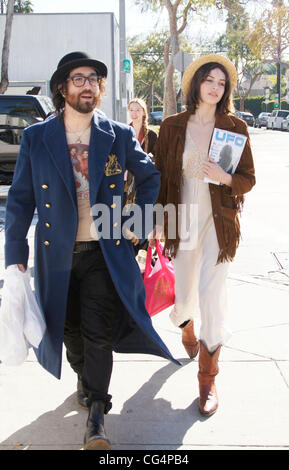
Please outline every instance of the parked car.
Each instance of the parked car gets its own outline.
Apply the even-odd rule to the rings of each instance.
[[[21,138],[24,129],[30,125],[43,120],[54,111],[54,107],[50,98],[46,96],[26,95],[0,95],[0,184],[10,184],[12,180],[17,157],[19,150]]]
[[[263,127],[262,126],[266,127],[267,126],[267,122],[268,118],[270,115],[270,113],[266,112],[261,112],[258,116],[255,121],[255,126],[259,128]]]
[[[253,128],[255,124],[255,120],[254,115],[248,112],[242,112],[238,111],[234,114],[236,114],[236,116],[242,119],[247,122],[248,126],[253,126]]]
[[[286,131],[289,132],[289,113],[288,116],[284,119],[283,120],[281,123],[281,129],[282,131]]]
[[[154,125],[160,125],[162,121],[162,111],[154,111],[150,113],[150,123]]]
[[[289,112],[289,110],[274,110],[270,115],[268,118],[267,125],[267,129],[281,129],[281,124],[283,120],[284,119],[288,116]]]

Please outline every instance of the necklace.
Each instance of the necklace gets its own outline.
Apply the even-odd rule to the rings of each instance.
[[[83,130],[79,132],[80,131],[72,131],[67,125],[65,126],[68,133],[73,134],[76,136],[75,143],[82,143],[82,140],[81,140],[85,132],[89,129],[90,129],[91,124],[89,124],[89,126]]]

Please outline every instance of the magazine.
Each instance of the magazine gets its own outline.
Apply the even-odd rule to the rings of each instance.
[[[223,168],[223,170],[230,174],[234,173],[239,162],[247,139],[245,135],[228,131],[223,129],[215,128],[213,134],[210,146],[209,153],[209,157],[217,163]],[[211,180],[205,176],[204,182],[217,184],[217,185],[221,184],[219,182]]]

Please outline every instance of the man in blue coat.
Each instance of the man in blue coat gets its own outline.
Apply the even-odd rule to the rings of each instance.
[[[27,266],[29,249],[26,237],[35,209],[39,215],[35,233],[35,292],[47,324],[47,330],[39,348],[35,351],[40,364],[59,379],[61,375],[62,345],[64,340],[68,361],[77,374],[89,409],[84,445],[84,449],[109,449],[109,442],[104,429],[104,415],[111,407],[111,396],[108,391],[112,369],[112,351],[155,354],[176,362],[152,326],[151,320],[145,308],[145,295],[143,281],[134,256],[133,243],[148,236],[144,229],[145,205],[153,205],[159,192],[160,175],[139,145],[130,126],[111,121],[96,110],[104,91],[107,68],[102,62],[91,59],[84,53],[74,51],[61,59],[50,83],[56,114],[43,122],[32,126],[24,131],[13,180],[7,199],[5,265],[17,264],[24,271]],[[136,205],[141,211],[139,234],[135,235],[135,229],[122,231],[122,225],[127,218],[121,216],[125,170],[134,174],[136,190]]]

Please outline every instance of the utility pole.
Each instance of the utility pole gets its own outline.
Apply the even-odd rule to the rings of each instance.
[[[277,18],[278,18],[277,33],[278,37],[277,50],[277,64],[276,62],[277,70],[277,81],[276,86],[277,90],[276,90],[278,97],[278,109],[281,109],[281,22],[280,9],[283,5],[283,0],[273,0],[272,5],[273,3],[273,7],[277,8],[278,13]]]
[[[119,120],[124,123],[128,122],[127,121],[127,100],[126,73],[124,69],[124,66],[126,58],[126,29],[125,6],[125,0],[119,0],[119,18],[120,40],[120,59],[119,57],[120,63],[119,62],[120,70],[120,97],[119,116]]]

